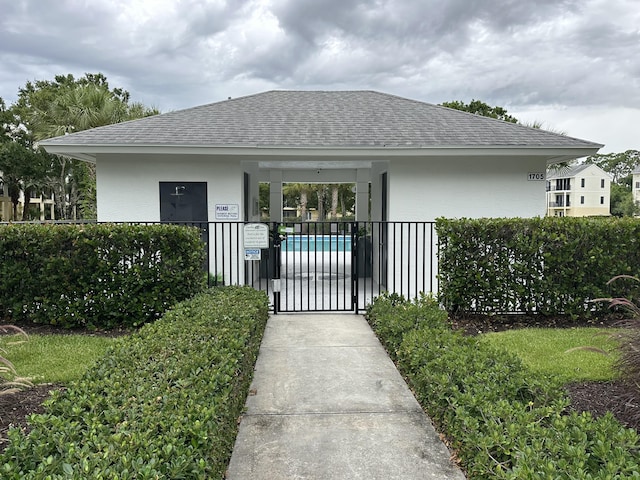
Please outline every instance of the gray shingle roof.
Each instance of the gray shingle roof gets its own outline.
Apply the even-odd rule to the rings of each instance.
[[[559,178],[571,178],[575,177],[583,171],[588,168],[594,166],[601,170],[603,175],[606,175],[610,177],[610,174],[593,164],[584,163],[574,166],[551,170],[550,174],[547,176],[547,180]]]
[[[371,91],[269,91],[253,95],[171,112],[124,123],[101,127],[43,141],[42,145],[106,146],[113,145],[241,147],[354,148],[394,147],[399,148],[468,147],[530,147],[597,148],[601,145],[586,141],[387,94]]]

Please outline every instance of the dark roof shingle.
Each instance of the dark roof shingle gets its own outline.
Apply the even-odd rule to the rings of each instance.
[[[599,148],[598,144],[520,125],[505,122],[392,95],[371,91],[269,91],[257,94],[167,113],[128,122],[101,127],[43,141],[42,145],[130,145],[240,147],[354,148],[507,147],[536,147]]]

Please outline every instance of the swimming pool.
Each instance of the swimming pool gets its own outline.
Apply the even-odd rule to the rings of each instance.
[[[289,234],[281,244],[281,251],[286,252],[351,252],[351,235],[299,235]]]

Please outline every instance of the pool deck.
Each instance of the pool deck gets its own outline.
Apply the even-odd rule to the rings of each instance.
[[[340,310],[351,311],[351,304],[353,293],[351,252],[285,252],[281,252],[280,309],[287,311],[315,311]],[[358,278],[358,311],[362,310],[384,289],[370,276]],[[272,285],[268,284],[267,292],[272,299]]]

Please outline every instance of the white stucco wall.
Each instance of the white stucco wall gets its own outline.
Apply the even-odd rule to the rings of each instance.
[[[240,220],[244,220],[243,215],[244,210],[242,190],[244,169],[240,162],[191,156],[160,156],[138,155],[136,156],[106,156],[97,158],[97,198],[98,220],[103,221],[155,222],[160,220],[160,205],[159,182],[207,182],[208,218],[210,222],[221,221],[215,218],[215,204],[238,204]],[[211,272],[223,278],[226,283],[244,283],[244,260],[238,260],[243,254],[239,240],[242,231],[237,223],[230,223],[227,229],[220,225],[210,229],[210,242],[209,263]],[[229,255],[229,248],[233,248],[233,255]]]
[[[207,182],[208,212],[209,221],[215,221],[215,204],[238,204],[241,217],[243,210],[242,186],[243,178],[243,166],[237,161],[191,156],[159,156],[147,155],[125,156],[104,156],[97,158],[97,208],[99,221],[160,221],[159,182]]]
[[[428,222],[440,217],[456,218],[465,217],[529,217],[545,215],[545,181],[529,181],[526,174],[546,172],[546,162],[538,158],[423,157],[374,162],[366,178],[372,182],[372,220],[379,220],[382,212],[381,174],[386,171],[388,175],[388,220],[394,222]],[[257,196],[258,164],[231,159],[191,156],[168,156],[138,155],[134,156],[99,156],[97,162],[97,185],[98,217],[99,221],[159,221],[160,215],[159,182],[207,182],[209,222],[216,221],[215,204],[237,204],[243,221],[243,172],[250,172],[250,197]],[[396,232],[388,237],[385,246],[389,249],[387,289],[411,296],[420,291],[430,291],[438,285],[434,275],[415,277],[416,265],[434,265],[433,275],[437,272],[436,251],[421,247],[433,243],[422,241],[432,234],[412,226],[395,225]],[[242,250],[237,234],[227,230],[227,241],[237,246],[232,256],[215,246],[210,254],[211,271],[224,274],[225,282],[244,281]],[[334,178],[344,180],[357,170],[337,172]],[[230,272],[240,272],[235,281],[230,279]],[[288,172],[283,171],[278,178],[282,182]],[[216,245],[212,228],[210,245]],[[379,244],[380,238],[374,238],[374,246]],[[249,205],[250,215],[254,209]]]
[[[534,158],[487,158],[475,157],[466,158],[444,157],[424,159],[402,159],[389,163],[389,221],[432,221],[439,217],[457,218],[464,217],[472,218],[491,217],[529,217],[545,215],[545,181],[528,181],[527,173],[544,173],[546,169],[546,161]]]
[[[545,173],[546,161],[533,158],[447,158],[413,159],[390,162],[388,166],[389,198],[389,222],[431,222],[440,217],[452,218],[513,217],[532,217],[545,215],[546,181],[528,181],[528,173]],[[437,291],[437,255],[435,230],[431,233],[430,226],[423,231],[420,226],[402,223],[391,224],[387,246],[389,250],[388,264],[389,272],[386,288],[409,297],[415,296],[420,292]],[[434,266],[431,275],[419,268],[428,265]],[[432,245],[432,249],[422,247]]]

